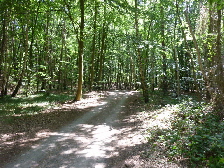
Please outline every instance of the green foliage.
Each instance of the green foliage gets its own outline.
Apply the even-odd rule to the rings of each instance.
[[[21,96],[16,98],[14,98],[7,96],[1,99],[0,100],[0,116],[4,116],[19,115],[30,115],[38,113],[48,108],[51,108],[55,106],[59,105],[59,104],[69,100],[72,100],[73,96],[72,95],[62,94],[56,94],[50,93],[52,94],[46,93],[39,93],[41,94],[30,95],[29,97],[25,97]]]
[[[216,24],[217,9],[223,9],[224,4],[223,0],[196,1],[190,0],[171,1],[173,0],[153,1],[148,0],[142,1],[137,1],[137,7],[135,7],[135,1],[131,0],[121,1],[117,0],[109,1],[93,0],[95,1],[85,1],[84,23],[84,51],[83,55],[84,71],[84,89],[89,88],[94,88],[93,83],[100,84],[96,88],[110,89],[112,88],[139,89],[134,86],[137,81],[141,81],[144,85],[149,84],[143,87],[147,92],[148,87],[153,90],[156,88],[164,88],[164,90],[176,90],[179,96],[181,91],[195,91],[199,92],[207,89],[211,79],[211,88],[216,86],[215,76],[219,76],[215,66],[214,67],[217,54],[217,50],[216,46],[223,46],[217,42],[218,27]],[[2,0],[0,3],[1,15],[0,13],[1,25],[0,31],[1,37],[0,76],[1,93],[7,94],[11,94],[16,87],[20,76],[22,80],[21,90],[29,94],[44,89],[50,90],[55,89],[64,90],[69,89],[74,90],[77,85],[78,73],[78,55],[80,19],[79,1],[65,0]],[[189,14],[189,19],[195,34],[202,60],[205,73],[209,75],[207,84],[202,77],[202,71],[195,51],[195,47],[184,16],[185,9]],[[220,24],[221,34],[223,33],[223,24]],[[136,36],[136,29],[139,34]],[[105,81],[102,85],[100,81]],[[223,36],[221,40],[223,43]]]
[[[224,122],[219,120],[218,115],[213,114],[212,110],[208,108],[210,106],[205,104],[197,102],[191,98],[188,98],[179,104],[179,110],[175,113],[176,116],[171,122],[172,127],[167,130],[163,130],[159,129],[150,134],[149,139],[151,142],[156,141],[159,145],[163,144],[166,148],[168,156],[172,159],[180,157],[188,159],[188,164],[192,167],[203,167],[220,168],[224,166]]]

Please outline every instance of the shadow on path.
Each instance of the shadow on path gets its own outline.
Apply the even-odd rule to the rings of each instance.
[[[45,168],[49,167],[90,168],[105,168],[120,167],[124,166],[122,161],[126,159],[136,151],[141,152],[142,144],[145,143],[144,137],[140,133],[139,126],[142,121],[137,119],[134,115],[140,110],[136,109],[136,93],[134,92],[114,91],[116,92],[109,92],[109,96],[103,101],[101,101],[99,105],[85,113],[79,113],[75,119],[67,125],[59,129],[55,132],[48,132],[48,136],[30,149],[11,162],[4,166],[5,168],[22,167],[20,168],[37,167]]]

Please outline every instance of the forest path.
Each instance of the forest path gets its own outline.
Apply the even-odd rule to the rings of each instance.
[[[32,168],[36,167],[41,168],[117,168],[133,167],[137,168],[170,167],[177,167],[170,164],[158,163],[155,164],[155,159],[149,160],[142,158],[142,153],[149,148],[143,135],[142,131],[146,131],[144,127],[142,127],[144,118],[141,117],[141,108],[139,102],[139,93],[130,91],[115,91],[111,92],[106,92],[105,98],[98,102],[97,106],[80,114],[71,122],[55,131],[41,132],[37,133],[36,136],[41,136],[46,137],[36,143],[32,144],[32,148],[23,153],[4,166],[4,168]],[[83,106],[76,105],[76,107],[82,108]]]
[[[126,100],[137,93],[131,92],[126,92],[117,91],[113,92],[108,92],[108,97],[104,100],[100,102],[98,106],[87,112],[68,125],[64,126],[56,132],[49,132],[49,137],[41,141],[25,153],[21,155],[14,161],[5,166],[9,168],[18,167],[24,168],[37,167],[45,168],[50,167],[68,167],[81,168],[112,167],[118,163],[120,159],[119,158],[129,154],[129,150],[136,145],[141,143],[145,140],[141,134],[136,135],[136,132],[140,132],[135,125],[137,124],[135,120],[131,121],[130,116],[134,113],[134,109],[130,109],[130,104],[128,109],[127,103],[131,103]]]

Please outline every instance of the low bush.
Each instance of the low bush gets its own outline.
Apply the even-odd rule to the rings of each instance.
[[[199,167],[224,168],[224,122],[220,120],[212,109],[210,104],[200,103],[190,98],[186,98],[188,99],[183,100],[179,105],[178,111],[175,112],[175,116],[171,122],[171,128],[167,130],[163,130],[161,134],[161,130],[154,131],[154,134],[150,136],[149,140],[152,142],[152,140],[156,140],[158,144],[165,146],[166,152],[169,158],[173,160],[180,158],[187,160],[187,164],[191,167]]]

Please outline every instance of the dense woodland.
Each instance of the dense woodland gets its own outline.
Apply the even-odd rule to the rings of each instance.
[[[1,97],[10,94],[13,98],[19,93],[29,94],[45,90],[74,90],[76,94],[75,100],[81,100],[82,91],[117,89],[141,89],[146,103],[149,99],[149,93],[159,88],[166,94],[171,92],[178,96],[184,92],[196,92],[200,96],[213,101],[218,109],[223,109],[224,95],[224,84],[223,57],[224,51],[222,47],[224,25],[223,18],[224,1],[220,0],[126,0],[94,0],[90,1],[80,0],[1,0],[0,5],[1,11],[0,16],[1,20],[0,35],[1,46],[0,65],[0,81]]]
[[[0,107],[1,115],[29,113],[33,109],[40,112],[41,106],[25,107],[26,103],[32,104],[39,99],[25,99],[31,95],[45,92],[41,99],[51,102],[68,99],[60,95],[49,95],[55,92],[74,92],[73,99],[78,102],[82,97],[83,92],[120,89],[129,90],[140,90],[145,103],[154,103],[159,100],[173,97],[179,104],[179,110],[174,118],[171,130],[163,130],[149,131],[151,143],[160,141],[165,146],[169,156],[183,156],[192,162],[190,167],[200,167],[198,163],[203,163],[201,167],[207,166],[212,167],[224,167],[224,134],[223,130],[224,102],[224,49],[223,45],[224,21],[224,0],[219,0],[0,0]],[[196,101],[190,98],[191,94],[196,95]],[[23,95],[22,99],[15,99],[19,95]],[[173,105],[169,101],[167,105]],[[182,100],[182,95],[186,95]],[[156,97],[160,94],[161,98]]]

